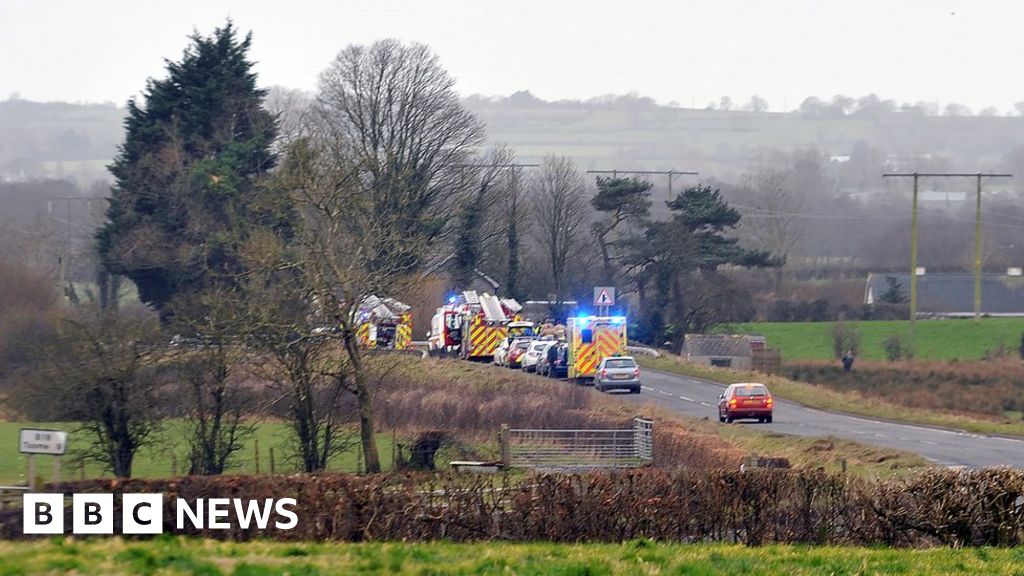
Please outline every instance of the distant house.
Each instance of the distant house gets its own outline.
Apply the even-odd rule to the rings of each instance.
[[[928,273],[918,276],[918,300],[917,304],[918,314],[927,316],[968,317],[974,315],[974,275],[969,273]],[[1012,274],[983,274],[981,278],[981,312],[986,315],[1007,317],[1024,316],[1024,280],[1019,269],[1011,269]],[[910,274],[877,273],[868,275],[865,288],[864,303],[868,305],[885,301],[885,294],[897,295],[900,302],[909,302],[910,288]]]
[[[706,365],[744,370],[750,369],[752,365],[753,349],[764,349],[764,338],[760,336],[713,334],[686,334],[684,341],[683,354],[687,361]]]

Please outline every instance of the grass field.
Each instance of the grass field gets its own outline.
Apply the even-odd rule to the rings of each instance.
[[[152,445],[140,449],[133,466],[133,476],[143,478],[170,477],[175,470],[178,474],[187,473],[187,447],[184,436],[184,427],[181,421],[168,421]],[[256,435],[247,441],[234,460],[236,466],[230,470],[235,473],[256,473],[256,447],[258,442],[261,473],[270,472],[270,448],[274,450],[276,472],[293,472],[299,470],[289,458],[290,432],[284,423],[266,422],[258,425]],[[0,422],[0,460],[0,484],[26,484],[27,457],[17,451],[18,430],[22,428],[39,428],[69,431],[69,450],[74,451],[76,444],[81,446],[81,438],[73,432],[77,425],[73,423]],[[340,454],[331,461],[330,470],[357,472],[357,448],[350,451]],[[393,460],[393,443],[391,434],[377,436],[382,467],[390,470]],[[44,482],[50,481],[53,475],[52,456],[37,456],[37,475],[42,476]],[[62,462],[62,479],[79,479],[82,471],[69,454]],[[97,464],[91,463],[84,466],[85,478],[110,476]],[[403,442],[399,436],[396,441]]]
[[[913,346],[916,359],[980,359],[988,352],[1002,347],[1014,355],[1019,348],[1024,327],[1024,318],[983,318],[980,324],[968,319],[919,320],[914,331]],[[765,335],[769,347],[780,349],[784,360],[801,360],[808,359],[827,360],[833,358],[833,322],[806,322],[802,323],[754,323],[725,326],[725,332]],[[886,360],[883,341],[894,334],[905,337],[909,334],[910,321],[865,321],[846,323],[861,333],[860,359]]]
[[[754,548],[716,544],[663,544],[640,540],[617,544],[560,545],[545,543],[515,544],[492,543],[458,544],[441,542],[422,544],[387,543],[357,544],[312,543],[292,544],[263,542],[231,543],[170,537],[163,537],[145,542],[108,538],[88,540],[60,539],[30,542],[0,542],[0,574],[196,574],[213,575],[426,574],[607,575],[619,574],[687,574],[700,575],[733,574],[771,575],[870,574],[913,574],[928,575],[969,574],[1002,575],[1018,574],[1024,559],[1024,548],[977,548],[909,550],[875,548],[788,546],[774,545]]]

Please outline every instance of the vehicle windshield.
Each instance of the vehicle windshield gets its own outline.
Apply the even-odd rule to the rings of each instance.
[[[521,350],[525,350],[529,348],[531,343],[527,342],[521,342],[516,344],[516,348],[517,348]]]
[[[623,368],[633,368],[637,366],[634,360],[630,358],[615,358],[613,359],[607,359],[605,362],[605,367],[610,369]]]
[[[753,386],[740,386],[735,389],[734,394],[736,396],[746,397],[761,396],[767,396],[769,391],[762,385],[755,385]]]

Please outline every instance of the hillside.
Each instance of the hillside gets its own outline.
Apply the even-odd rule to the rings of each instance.
[[[827,156],[858,163],[858,155],[902,160],[908,167],[939,162],[951,168],[970,171],[1005,166],[1012,150],[1024,144],[1024,117],[930,116],[917,111],[836,113],[830,109],[787,113],[691,109],[659,106],[644,98],[619,97],[605,102],[544,102],[528,95],[501,99],[467,98],[464,103],[486,123],[489,141],[511,143],[522,162],[535,162],[548,153],[575,157],[582,169],[663,170],[699,170],[702,179],[734,180],[753,167],[753,163],[770,150],[789,152],[799,149],[815,149]],[[0,177],[73,177],[85,182],[102,176],[122,137],[123,108],[107,104],[39,103],[20,100],[0,101]],[[877,172],[878,165],[862,167]]]

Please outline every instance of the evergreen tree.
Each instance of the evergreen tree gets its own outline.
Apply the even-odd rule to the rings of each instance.
[[[596,182],[598,190],[596,195],[591,200],[591,204],[598,212],[607,214],[592,225],[593,232],[600,246],[604,272],[603,282],[615,284],[616,276],[613,260],[615,256],[612,252],[618,242],[608,237],[624,223],[647,220],[651,203],[649,193],[653,184],[635,179],[598,177]]]
[[[686,189],[667,204],[672,213],[671,221],[649,222],[643,236],[629,239],[626,267],[638,292],[641,322],[640,332],[657,344],[668,338],[676,346],[681,345],[683,337],[700,317],[707,315],[706,307],[718,297],[713,294],[696,294],[697,290],[725,289],[721,277],[714,282],[707,281],[719,266],[769,267],[782,265],[782,260],[766,251],[747,249],[738,245],[738,239],[724,235],[740,223],[741,214],[728,205],[718,190],[699,186]]]
[[[274,166],[275,156],[270,148],[276,136],[276,119],[261,107],[266,92],[257,88],[251,61],[247,59],[252,35],[239,40],[231,21],[208,37],[194,34],[180,62],[167,62],[167,78],[148,81],[142,103],[129,100],[125,139],[110,169],[115,178],[105,226],[97,233],[98,250],[108,271],[126,276],[136,284],[141,299],[160,311],[165,320],[172,312],[170,303],[176,296],[192,294],[212,285],[228,282],[243,269],[239,252],[256,226],[287,227],[271,194],[259,186],[259,176]]]
[[[907,299],[902,290],[902,284],[893,276],[886,276],[887,289],[880,295],[879,300],[880,302],[896,304],[904,303]]]

